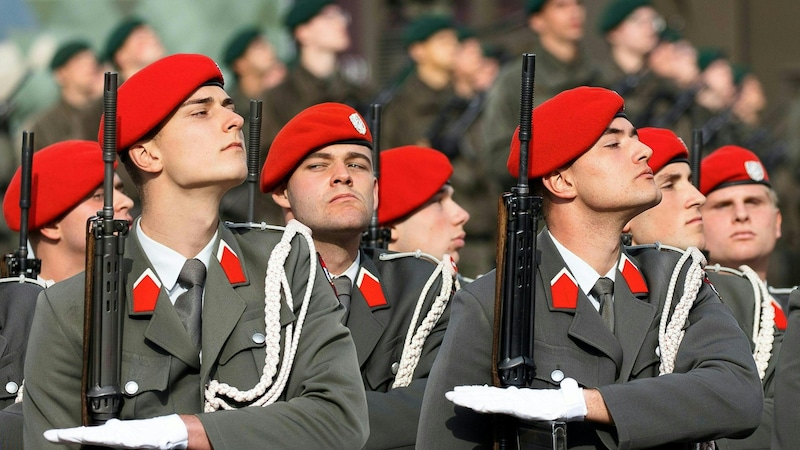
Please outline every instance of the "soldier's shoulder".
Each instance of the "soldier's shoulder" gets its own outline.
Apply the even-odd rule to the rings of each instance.
[[[429,275],[435,270],[438,263],[435,259],[421,252],[396,252],[384,249],[372,248],[361,248],[364,253],[375,265],[382,275],[389,273],[405,273],[412,274]]]
[[[287,228],[284,226],[272,225],[265,222],[237,222],[225,221],[224,226],[234,234],[237,238],[254,239],[266,239],[272,237],[280,237]]]
[[[655,242],[657,243],[649,244],[625,246],[625,253],[636,260],[656,260],[664,262],[674,261],[676,263],[683,257],[687,255],[687,250]]]

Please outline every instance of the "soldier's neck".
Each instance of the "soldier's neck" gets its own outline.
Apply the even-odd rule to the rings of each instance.
[[[333,52],[312,47],[303,47],[300,56],[300,63],[305,69],[317,78],[322,79],[328,79],[334,74],[337,67],[337,54]]]
[[[333,275],[340,275],[345,272],[355,260],[358,254],[359,248],[358,242],[354,245],[343,246],[339,244],[323,240],[319,240],[315,235],[314,240],[316,249],[328,270]]]

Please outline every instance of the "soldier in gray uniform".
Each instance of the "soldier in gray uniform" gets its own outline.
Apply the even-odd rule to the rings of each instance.
[[[665,82],[652,72],[647,63],[647,56],[659,42],[659,30],[664,22],[649,0],[614,0],[606,5],[598,24],[598,30],[608,43],[610,57],[604,61],[600,67],[601,72],[598,85],[618,92],[625,99],[626,113],[634,125],[639,127],[647,125],[653,113],[650,109],[654,106],[653,99],[658,96]]]
[[[360,249],[361,235],[366,231],[378,202],[378,185],[373,173],[371,148],[373,138],[362,117],[351,106],[335,103],[323,103],[306,109],[291,120],[276,137],[262,172],[261,187],[283,210],[287,220],[296,219],[309,227],[321,259],[331,277],[342,306],[332,317],[348,326],[355,343],[361,379],[366,390],[371,434],[365,448],[377,449],[414,447],[422,398],[429,373],[446,328],[449,312],[448,304],[457,282],[451,261],[439,261],[411,253],[395,253],[377,249]]]
[[[267,154],[272,141],[283,126],[297,114],[306,108],[319,103],[328,102],[344,103],[360,111],[365,110],[372,95],[370,88],[350,80],[339,69],[339,55],[350,47],[350,40],[348,29],[350,18],[349,14],[333,0],[299,0],[294,2],[284,19],[284,23],[296,42],[297,54],[296,60],[289,64],[289,70],[283,82],[268,91],[265,97],[262,127],[262,159]]]
[[[460,290],[454,299],[452,318],[426,390],[418,438],[418,448],[470,448],[491,446],[493,413],[509,414],[524,420],[566,420],[569,448],[689,448],[692,442],[749,434],[759,423],[763,402],[760,382],[747,339],[704,276],[701,254],[645,248],[629,251],[622,248],[620,234],[627,221],[662,200],[647,162],[653,151],[639,142],[635,129],[622,113],[623,101],[617,93],[601,88],[580,87],[560,94],[535,109],[529,178],[542,193],[546,228],[537,238],[541,259],[535,275],[534,377],[528,388],[503,389],[485,386],[491,379],[495,279],[491,273]],[[515,177],[520,145],[516,138],[507,164]],[[611,292],[599,290],[612,279]]]
[[[578,0],[526,0],[527,26],[533,33],[530,41],[521,46],[521,51],[536,53],[535,105],[538,105],[562,91],[584,85],[596,85],[599,80],[599,71],[582,46],[586,14],[584,3]],[[482,128],[486,144],[484,151],[484,162],[491,175],[502,182],[502,186],[509,186],[513,181],[508,176],[504,164],[512,132],[519,121],[520,67],[518,59],[513,59],[503,67],[488,95],[486,110],[483,116]]]
[[[441,15],[421,15],[404,29],[403,40],[407,53],[413,64],[413,70],[394,90],[392,97],[385,103],[382,122],[381,145],[385,148],[398,147],[402,145],[430,145],[428,132],[454,95],[453,84],[453,71],[458,44],[458,37],[454,23],[450,17]]]
[[[215,61],[202,55],[182,54],[164,58],[139,71],[119,88],[117,150],[143,196],[143,212],[126,239],[122,267],[126,314],[122,317],[122,363],[119,383],[124,395],[119,418],[94,427],[81,427],[81,354],[84,275],[78,275],[46,289],[38,299],[25,366],[24,431],[26,448],[62,448],[50,442],[98,445],[119,448],[261,448],[272,445],[281,448],[359,448],[366,440],[368,428],[364,390],[358,380],[356,353],[349,333],[336,317],[337,302],[316,260],[314,246],[306,227],[294,221],[283,232],[224,226],[218,218],[219,200],[228,189],[244,181],[247,174],[241,120],[222,86],[222,75]],[[185,308],[184,301],[193,301],[194,308]]]
[[[700,209],[706,199],[692,183],[687,146],[671,130],[656,128],[640,128],[638,132],[640,141],[652,149],[653,155],[647,164],[653,169],[656,184],[662,191],[662,201],[656,206],[638,215],[627,224],[624,231],[631,234],[633,245],[656,243],[676,247],[684,250],[690,247],[705,249],[706,243]],[[760,426],[752,435],[742,439],[722,439],[716,441],[717,448],[724,449],[735,448],[740,449],[769,448],[772,428],[775,368],[782,340],[785,321],[780,306],[768,295],[756,273],[750,267],[740,266],[729,268],[714,265],[707,268],[708,277],[720,294],[721,300],[730,307],[740,327],[751,340],[752,349],[764,390],[764,409]]]
[[[52,58],[50,66],[54,78],[60,89],[60,97],[56,104],[34,117],[25,128],[34,132],[34,150],[38,150],[60,141],[76,139],[87,140],[95,140],[102,112],[102,103],[101,99],[103,84],[101,71],[95,55],[88,43],[81,41],[70,41],[61,45]]]

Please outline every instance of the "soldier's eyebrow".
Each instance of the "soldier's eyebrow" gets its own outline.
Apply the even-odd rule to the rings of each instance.
[[[181,108],[188,106],[200,104],[211,104],[213,101],[212,97],[207,97],[203,98],[189,99],[181,105]]]
[[[625,135],[625,130],[619,128],[609,127],[604,132],[602,136],[611,135]],[[637,136],[638,136],[638,132],[636,128],[632,128],[629,134],[630,137]]]

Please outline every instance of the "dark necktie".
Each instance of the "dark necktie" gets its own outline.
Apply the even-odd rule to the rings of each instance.
[[[614,281],[606,277],[600,277],[589,293],[599,301],[600,306],[599,310],[601,317],[606,325],[614,333],[613,291],[614,285]]]
[[[350,300],[351,299],[352,283],[350,279],[346,275],[342,275],[333,279],[333,283],[339,300],[345,310],[342,323],[346,323],[349,314]]]
[[[202,316],[202,302],[203,286],[206,275],[206,269],[204,264],[198,259],[187,259],[178,277],[178,282],[188,290],[180,295],[175,302],[175,307],[179,317],[189,335],[199,352],[201,346]]]

